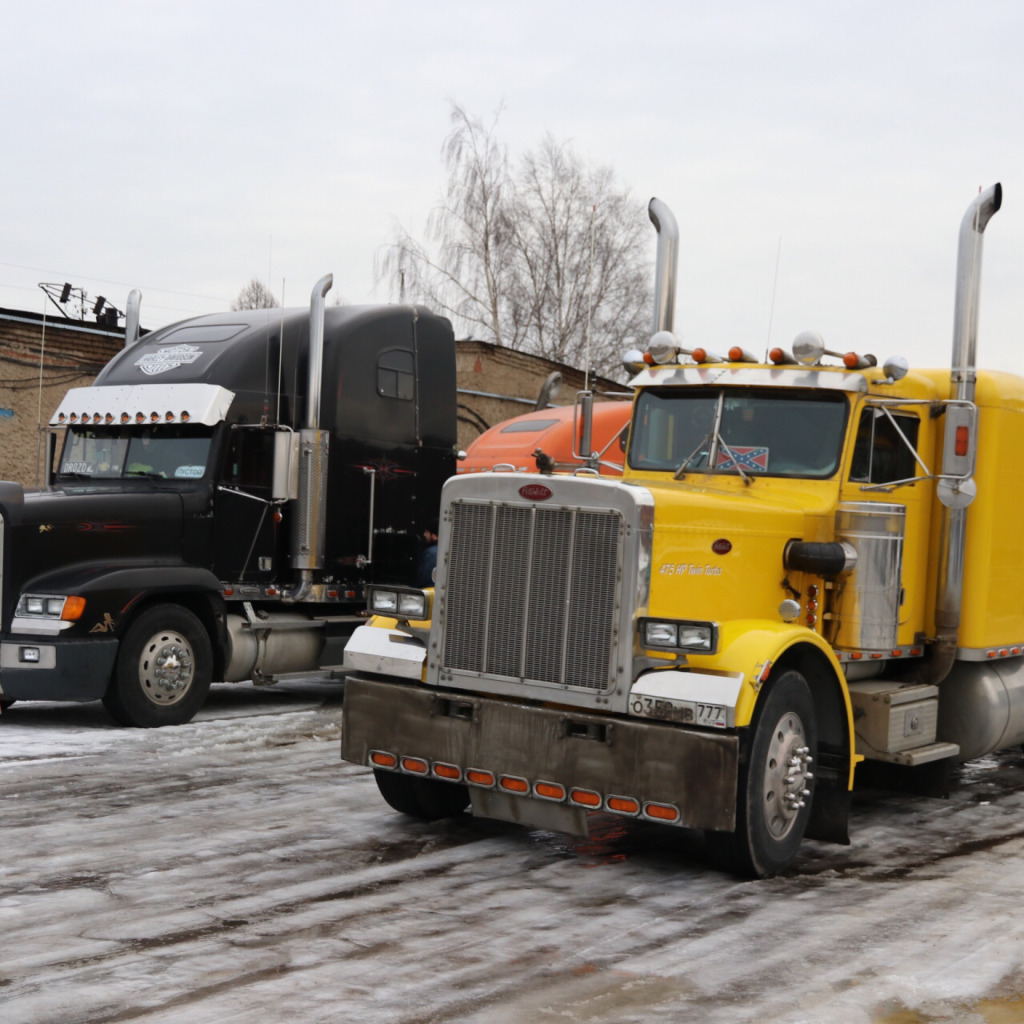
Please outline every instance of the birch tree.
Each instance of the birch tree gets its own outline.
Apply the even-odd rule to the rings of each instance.
[[[447,177],[446,192],[427,220],[426,240],[421,242],[399,225],[378,266],[378,277],[388,280],[392,296],[403,302],[421,302],[452,319],[460,336],[471,336],[575,366],[584,365],[589,347],[593,370],[611,374],[618,366],[622,352],[649,331],[653,305],[653,273],[650,256],[655,242],[642,204],[617,182],[611,166],[587,166],[568,144],[547,136],[537,148],[513,162],[496,133],[497,116],[488,124],[453,104],[452,129],[441,150]]]

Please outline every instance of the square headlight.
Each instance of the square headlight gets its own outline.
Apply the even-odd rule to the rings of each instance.
[[[649,649],[657,649],[687,651],[698,653],[714,653],[717,648],[717,626],[711,622],[697,622],[673,620],[642,619],[640,625],[643,646]]]
[[[373,613],[387,617],[419,621],[428,619],[430,612],[428,595],[422,591],[416,590],[381,589],[370,587],[367,596],[369,610]]]
[[[369,593],[369,607],[371,611],[377,614],[392,615],[398,611],[398,596],[397,592],[384,590],[372,589]]]
[[[399,613],[402,618],[417,620],[424,620],[427,616],[427,604],[426,595],[421,592],[400,592],[398,596]]]
[[[645,621],[644,632],[645,647],[668,647],[673,648],[677,646],[678,629],[675,623],[652,620]]]
[[[700,651],[712,651],[714,642],[714,631],[711,625],[686,624],[680,624],[678,628],[678,647]]]
[[[45,613],[45,602],[43,597],[27,596],[24,600],[24,609],[28,614],[41,615]]]

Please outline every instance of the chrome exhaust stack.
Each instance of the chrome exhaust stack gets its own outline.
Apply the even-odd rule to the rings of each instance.
[[[137,289],[132,289],[127,297],[125,319],[125,348],[130,347],[138,342],[140,335],[140,320],[141,292]]]
[[[959,235],[951,374],[951,390],[958,401],[974,402],[976,381],[976,355],[982,256],[982,235],[991,217],[1000,209],[1002,198],[1001,184],[997,183],[979,194],[963,216]],[[962,499],[943,502],[939,549],[940,557],[935,613],[936,635],[927,669],[928,682],[938,683],[949,674],[956,656],[961,613],[966,522],[966,509],[971,497],[966,491]],[[943,458],[945,475],[953,442],[948,414]]]
[[[300,585],[284,598],[292,602],[304,600],[312,590],[312,571],[323,566],[326,524],[327,465],[329,441],[329,431],[320,430],[320,401],[323,375],[325,296],[333,284],[333,274],[327,274],[313,287],[310,303],[308,360],[308,379],[304,427],[300,433],[299,454],[299,505],[293,532],[291,566],[300,570]]]
[[[679,232],[676,220],[668,206],[656,197],[649,200],[648,213],[658,235],[655,275],[655,293],[653,333],[661,331],[673,332],[676,291],[679,243]]]

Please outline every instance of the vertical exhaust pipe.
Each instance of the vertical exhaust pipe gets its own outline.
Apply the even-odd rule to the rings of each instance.
[[[957,400],[974,402],[976,381],[976,355],[982,256],[982,236],[991,217],[1000,209],[1002,198],[1001,184],[997,183],[978,195],[963,217],[959,235],[951,374],[951,390]],[[966,518],[966,504],[959,507],[943,506],[939,548],[940,556],[935,614],[936,636],[927,670],[928,682],[937,683],[947,676],[955,660],[961,614]]]
[[[311,592],[313,583],[312,572],[323,567],[326,526],[326,505],[329,432],[320,429],[321,394],[323,377],[325,296],[333,284],[333,274],[327,274],[314,286],[310,301],[307,392],[304,428],[300,431],[298,512],[293,521],[291,566],[300,570],[300,583],[296,589],[283,596],[286,601],[295,602],[305,600]]]
[[[333,274],[327,274],[317,282],[312,291],[310,303],[309,338],[309,365],[305,425],[306,429],[315,430],[319,429],[320,408],[323,367],[325,297],[333,284]]]
[[[140,320],[141,292],[137,289],[132,289],[127,297],[125,319],[125,348],[130,347],[138,342],[140,335]]]
[[[656,197],[649,201],[648,213],[658,235],[655,276],[655,299],[653,334],[662,331],[673,332],[676,291],[679,239],[678,225],[669,207]]]

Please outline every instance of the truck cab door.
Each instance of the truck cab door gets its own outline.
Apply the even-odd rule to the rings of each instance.
[[[231,432],[214,498],[214,572],[223,582],[267,584],[278,580],[286,573],[287,563],[284,532],[279,528],[279,507],[273,502],[276,436],[278,432],[272,430],[236,427]]]
[[[885,407],[868,403],[861,407],[854,428],[853,448],[841,494],[842,502],[870,503],[875,502],[902,506],[905,510],[899,617],[899,645],[910,645],[924,628],[927,598],[927,577],[932,501],[935,485],[927,469],[934,457],[934,428],[926,406]]]

